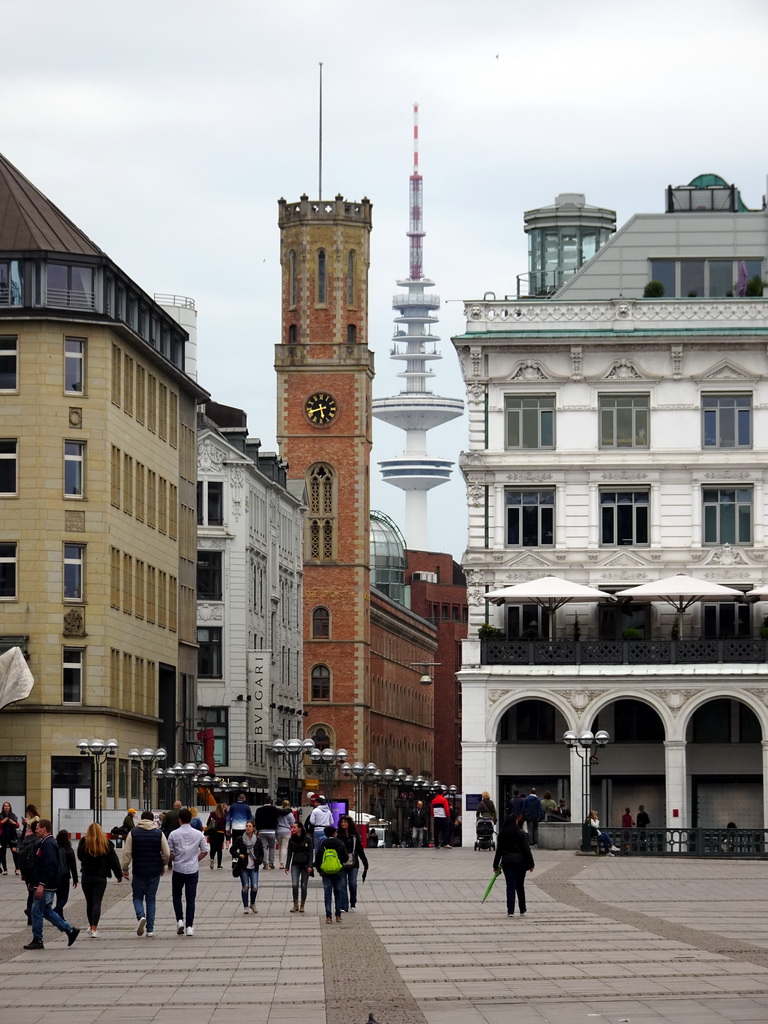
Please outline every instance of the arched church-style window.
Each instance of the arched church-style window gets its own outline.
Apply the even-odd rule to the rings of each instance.
[[[308,488],[307,543],[308,558],[321,561],[333,559],[335,544],[336,509],[335,492],[335,475],[330,467],[323,463],[310,468],[307,481]]]
[[[312,639],[328,639],[330,636],[330,613],[328,608],[324,607],[318,607],[312,610]]]

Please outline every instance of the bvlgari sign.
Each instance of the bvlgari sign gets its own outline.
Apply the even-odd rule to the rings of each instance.
[[[269,668],[271,654],[270,650],[253,650],[247,652],[247,691],[251,701],[253,720],[253,731],[252,738],[259,739],[264,735],[265,718],[264,711],[264,693],[268,692]]]

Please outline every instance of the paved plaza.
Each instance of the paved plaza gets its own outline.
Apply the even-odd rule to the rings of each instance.
[[[768,1021],[768,862],[581,857],[572,853],[537,851],[537,870],[528,877],[528,915],[506,918],[503,877],[484,905],[480,901],[491,874],[491,853],[469,850],[369,850],[371,868],[357,907],[339,924],[325,925],[321,883],[312,880],[305,915],[290,914],[290,883],[280,870],[262,871],[257,915],[243,916],[238,883],[228,871],[201,870],[195,937],[176,937],[167,876],[161,883],[155,938],[136,937],[129,884],[110,882],[98,939],[82,934],[71,949],[62,935],[46,922],[44,952],[22,951],[31,934],[23,925],[24,887],[13,874],[0,879],[0,979],[6,1016],[16,1024],[87,1024],[129,1021],[139,1024],[290,1024],[367,1024],[369,1011],[380,1024],[573,1024],[680,1022],[684,1024],[721,1024],[725,1021]],[[83,898],[78,888],[71,897],[66,916],[76,925],[85,925]]]

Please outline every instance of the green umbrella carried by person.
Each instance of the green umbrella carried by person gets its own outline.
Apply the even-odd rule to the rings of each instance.
[[[485,902],[491,891],[498,877],[500,876],[501,872],[495,872],[492,877],[488,885],[481,902]]]

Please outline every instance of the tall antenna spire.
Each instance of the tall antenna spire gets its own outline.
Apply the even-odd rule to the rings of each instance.
[[[415,281],[423,279],[423,271],[422,240],[424,236],[422,217],[423,210],[422,201],[422,178],[419,172],[419,165],[418,142],[419,137],[418,124],[418,115],[419,107],[418,103],[413,103],[414,120],[413,133],[414,151],[413,172],[410,178],[410,205],[409,228],[407,235],[410,240],[410,279]]]
[[[318,200],[322,201],[322,169],[323,147],[323,63],[319,61],[319,138],[318,161],[319,184],[318,185]]]

